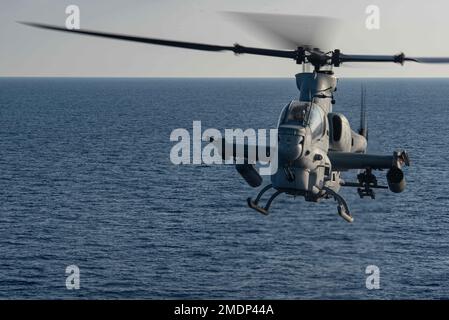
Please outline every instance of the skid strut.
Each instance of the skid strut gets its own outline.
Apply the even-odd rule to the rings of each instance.
[[[323,187],[323,190],[325,190],[327,194],[333,197],[338,203],[338,207],[337,207],[339,215],[345,220],[348,222],[352,223],[354,219],[350,213],[349,209],[346,202],[343,197],[339,195],[339,194],[327,187]]]
[[[284,191],[277,190],[274,194],[271,195],[271,196],[264,207],[259,206],[258,204],[263,194],[267,191],[272,188],[272,187],[271,183],[262,189],[257,196],[255,200],[253,200],[250,198],[247,199],[248,205],[251,208],[255,210],[264,215],[268,215],[269,211],[268,211],[274,199]]]

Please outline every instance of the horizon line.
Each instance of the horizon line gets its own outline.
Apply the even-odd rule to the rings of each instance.
[[[291,79],[296,77],[294,76],[290,77],[284,76],[223,76],[222,77],[218,76],[100,76],[83,76],[49,75],[0,75],[0,79],[11,78],[59,78],[98,79]],[[336,76],[337,78],[342,79],[449,79],[449,76]]]

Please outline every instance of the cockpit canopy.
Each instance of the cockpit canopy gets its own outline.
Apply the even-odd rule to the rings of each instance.
[[[294,101],[290,103],[283,122],[284,124],[303,125],[305,122],[309,106],[307,103],[301,103],[298,101]]]
[[[281,115],[278,122],[278,127],[284,125],[291,126],[291,125],[304,127],[309,126],[311,130],[313,138],[321,137],[324,133],[325,125],[324,113],[321,107],[310,102],[299,101],[297,100],[293,100],[282,110]]]

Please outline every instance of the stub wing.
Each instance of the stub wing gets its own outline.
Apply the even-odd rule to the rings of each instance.
[[[233,159],[234,161],[240,160],[244,160],[245,163],[266,162],[270,162],[273,155],[277,152],[277,148],[273,146],[259,145],[258,144],[254,145],[245,143],[237,143],[234,141],[228,141],[223,138],[214,138],[209,138],[209,142],[213,143],[217,148],[223,160]]]
[[[276,147],[262,145],[242,143],[238,143],[234,141],[228,141],[222,138],[214,138],[212,137],[207,140],[214,145],[221,157],[227,164],[230,159],[232,164],[234,164],[238,172],[250,186],[255,188],[261,186],[263,182],[262,176],[271,175],[277,171],[277,165],[276,158],[277,151]],[[256,163],[262,164],[257,170],[256,168]],[[269,164],[264,166],[264,164]]]
[[[399,150],[390,155],[379,155],[358,153],[342,152],[329,152],[328,155],[332,165],[332,169],[335,171],[344,171],[356,169],[371,169],[376,170],[389,169],[394,167],[399,168],[403,165],[409,166],[410,162],[409,161],[408,154],[403,150]]]

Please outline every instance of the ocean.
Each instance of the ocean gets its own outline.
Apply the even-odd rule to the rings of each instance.
[[[247,207],[246,198],[255,196],[258,190],[249,187],[231,165],[174,165],[170,160],[170,133],[177,128],[191,129],[193,121],[200,120],[203,128],[275,128],[281,108],[298,95],[294,79],[200,79],[0,78],[0,298],[51,299],[95,298],[116,299],[443,299],[449,298],[449,182],[448,160],[449,79],[339,79],[334,111],[346,114],[353,128],[358,128],[361,82],[366,86],[369,130],[369,152],[390,154],[397,148],[406,148],[412,165],[405,169],[407,188],[401,195],[379,189],[376,200],[360,199],[354,188],[343,189],[343,194],[356,220],[351,225],[339,217],[333,199],[314,204],[282,195],[274,202],[270,216],[263,216]],[[80,270],[80,289],[68,291],[66,268],[75,264]],[[372,264],[379,268],[380,289],[368,290],[366,268]],[[380,182],[385,183],[385,172],[377,172]]]

